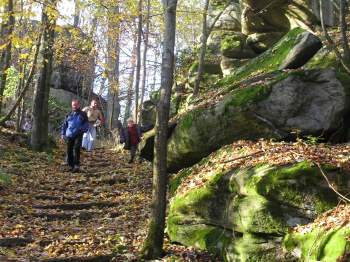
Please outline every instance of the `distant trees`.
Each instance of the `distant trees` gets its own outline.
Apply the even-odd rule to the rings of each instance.
[[[10,67],[12,51],[12,36],[14,29],[15,23],[14,8],[14,4],[13,0],[7,0],[5,5],[4,12],[3,20],[1,24],[0,33],[0,115],[2,108],[4,91],[6,86],[8,68],[9,69]]]

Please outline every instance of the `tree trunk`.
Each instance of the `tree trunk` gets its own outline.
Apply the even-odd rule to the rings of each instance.
[[[198,96],[199,92],[200,84],[201,80],[202,80],[204,63],[207,46],[207,42],[208,38],[214,27],[216,23],[224,11],[228,6],[230,3],[230,1],[214,19],[212,23],[208,28],[207,25],[207,16],[209,5],[210,0],[206,0],[204,9],[203,14],[202,34],[201,43],[201,48],[198,65],[198,69],[194,87],[193,92],[193,96]]]
[[[119,10],[119,6],[115,6],[113,9],[112,14],[109,15],[108,28],[108,81],[109,87],[108,91],[107,112],[108,117],[107,120],[108,127],[110,130],[114,128],[116,124],[119,117],[120,112],[119,95],[119,66],[120,54],[119,37],[120,33]]]
[[[147,60],[148,42],[149,34],[150,14],[150,0],[147,0],[147,5],[146,24],[146,28],[144,34],[144,47],[142,61],[143,70],[142,77],[141,90],[141,94],[139,110],[139,116],[142,109],[145,93],[146,80],[147,76]]]
[[[152,212],[149,225],[147,238],[145,240],[142,252],[143,257],[147,259],[153,259],[159,257],[163,254],[163,246],[165,222],[166,210],[166,195],[168,183],[167,164],[167,139],[170,104],[171,90],[173,83],[174,59],[175,32],[176,30],[176,12],[177,0],[163,0],[165,26],[162,61],[161,78],[160,99],[157,106],[157,110],[156,131],[154,153],[153,174]]]
[[[4,50],[1,54],[0,61],[0,116],[1,114],[3,99],[4,92],[6,85],[7,75],[7,71],[10,66],[12,52],[11,54],[12,44],[11,36],[13,32],[15,23],[14,10],[13,0],[8,0],[7,5],[4,12],[8,14],[8,18],[1,27],[1,33],[0,46],[4,46]]]
[[[332,39],[328,33],[325,23],[324,19],[323,8],[323,0],[319,0],[320,10],[320,16],[321,26],[325,37],[327,41],[328,46],[333,50],[337,58],[347,73],[350,74],[350,69],[349,67],[344,60],[335,43]]]
[[[124,126],[126,126],[128,118],[130,118],[131,114],[132,99],[133,93],[134,77],[135,73],[136,61],[137,38],[137,34],[135,32],[133,42],[134,43],[133,46],[131,60],[131,73],[130,73],[128,82],[127,99],[124,114],[123,122]]]
[[[143,0],[139,0],[138,13],[138,26],[137,45],[136,54],[137,60],[136,71],[135,90],[135,108],[134,117],[135,123],[138,123],[138,119],[139,91],[140,82],[141,62],[141,48],[142,28],[142,14]]]
[[[20,65],[20,79],[16,89],[16,97],[19,97],[24,87],[24,76],[26,72],[26,65],[22,62]],[[16,100],[19,100],[18,105],[15,105],[18,103],[14,103],[16,104],[12,107],[16,107],[14,111],[17,109],[16,120],[16,131],[19,132],[21,131],[21,115],[22,107],[21,109],[23,99],[21,98]],[[1,123],[3,119],[1,119],[0,121],[0,125]]]
[[[31,138],[31,145],[34,150],[44,150],[48,144],[48,104],[50,88],[50,83],[52,71],[53,52],[53,48],[55,32],[55,27],[57,18],[54,11],[56,8],[56,0],[51,0],[44,3],[42,16],[43,34],[42,63],[39,79],[35,90],[33,108],[33,122]]]
[[[199,89],[200,83],[203,73],[203,68],[205,56],[206,51],[208,34],[207,33],[207,16],[209,4],[209,0],[206,0],[203,12],[202,32],[201,43],[201,47],[198,65],[198,69],[196,78],[193,91],[193,95],[196,96],[199,94]]]
[[[348,11],[348,5],[346,1],[347,0],[340,0],[340,14],[339,12],[340,18],[341,33],[342,39],[342,44],[344,55],[343,55],[345,63],[349,64],[350,60],[350,50],[347,35],[347,23],[346,18]]]
[[[79,26],[80,18],[80,13],[81,9],[80,4],[80,0],[74,0],[74,6],[75,4],[74,9],[75,7],[74,12],[74,19],[73,26],[77,28]]]

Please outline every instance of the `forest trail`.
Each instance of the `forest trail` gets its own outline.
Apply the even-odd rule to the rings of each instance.
[[[147,218],[150,212],[149,207],[151,200],[151,165],[145,162],[141,163],[128,164],[126,152],[119,152],[104,148],[96,149],[92,155],[82,151],[82,164],[80,173],[65,172],[63,163],[64,153],[62,145],[51,154],[33,152],[10,141],[8,137],[0,135],[0,171],[11,174],[11,184],[0,189],[0,261],[95,261],[99,262],[108,261],[137,261],[137,253],[140,248],[146,233]],[[180,256],[200,256],[196,252],[178,247],[172,247],[168,246],[168,253],[181,252]],[[203,254],[201,261],[207,261],[207,255]]]

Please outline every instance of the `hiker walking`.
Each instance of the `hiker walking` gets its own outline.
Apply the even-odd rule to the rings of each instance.
[[[96,138],[96,128],[104,123],[104,119],[102,114],[100,110],[98,109],[98,105],[96,100],[92,100],[90,104],[90,106],[84,107],[82,111],[86,112],[88,119],[89,123],[89,127],[87,131],[88,132],[85,132],[83,136],[82,147],[88,151],[90,152],[93,150],[94,146],[94,142]]]
[[[62,126],[61,135],[61,140],[66,141],[67,145],[67,163],[69,167],[69,171],[78,172],[80,163],[80,149],[82,141],[83,134],[88,130],[89,124],[87,114],[80,109],[80,103],[78,100],[74,99],[71,104],[72,110],[66,117]]]
[[[124,148],[125,149],[130,150],[130,159],[128,163],[132,163],[134,160],[139,142],[141,141],[141,130],[139,126],[135,123],[134,123],[133,119],[128,119],[127,123],[127,127],[123,128],[121,131],[120,135],[121,139],[121,143],[125,143]]]

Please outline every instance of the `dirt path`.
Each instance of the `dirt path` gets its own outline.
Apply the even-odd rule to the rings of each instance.
[[[146,230],[151,194],[151,166],[148,162],[127,164],[128,157],[125,152],[118,152],[107,149],[96,149],[92,155],[82,151],[81,173],[64,172],[66,168],[63,164],[64,152],[63,148],[56,149],[52,154],[33,152],[22,146],[0,132],[0,173],[10,174],[12,181],[10,185],[4,186],[0,185],[0,261],[27,261],[74,262],[85,261],[89,262],[120,261],[137,261],[138,251],[146,234]],[[167,256],[161,261],[173,261],[174,256],[179,261],[211,261],[210,255],[190,249],[166,243]]]
[[[118,261],[132,260],[132,255],[139,244],[142,237],[148,213],[147,204],[150,200],[151,186],[151,174],[149,164],[127,164],[125,154],[103,149],[97,149],[92,155],[82,152],[82,169],[80,173],[73,173],[65,172],[62,163],[63,150],[56,150],[52,155],[33,153],[26,149],[9,145],[2,148],[1,167],[4,172],[12,174],[12,184],[16,186],[1,191],[0,205],[0,256],[26,261],[110,261],[113,256]],[[122,255],[112,255],[117,252]]]

